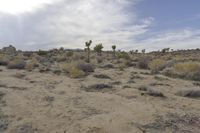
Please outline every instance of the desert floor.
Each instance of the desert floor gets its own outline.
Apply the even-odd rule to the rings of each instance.
[[[84,78],[76,79],[70,78],[63,74],[59,75],[51,73],[28,72],[24,70],[10,70],[0,66],[0,132],[11,133],[173,133],[196,133],[200,132],[200,99],[189,98],[176,95],[179,90],[194,88],[199,88],[199,86],[194,85],[194,81],[190,81],[170,78],[160,75],[150,75],[150,71],[133,68],[128,68],[123,71],[116,69],[97,68],[94,73],[91,74]],[[164,97],[149,95],[146,91],[138,90],[142,86],[147,86],[164,94]],[[93,75],[105,74],[111,77],[106,79],[96,78]],[[90,86],[100,84],[108,85],[107,87],[98,89]]]

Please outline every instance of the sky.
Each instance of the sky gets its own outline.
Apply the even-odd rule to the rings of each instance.
[[[68,48],[83,48],[86,41],[93,40],[92,47],[99,43],[103,43],[105,49],[111,49],[111,45],[116,45],[118,49],[125,50],[137,50],[145,49],[148,51],[157,50],[168,47],[174,49],[189,49],[200,48],[200,0],[72,0],[0,0],[0,48],[8,45],[12,45],[21,50],[33,50],[44,49],[44,50],[61,47]]]

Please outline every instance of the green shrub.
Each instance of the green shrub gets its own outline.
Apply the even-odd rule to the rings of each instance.
[[[127,52],[119,52],[118,51],[117,56],[120,60],[120,58],[126,59],[130,59],[130,57]]]
[[[73,51],[68,51],[66,55],[68,56],[66,57],[71,57],[75,54],[74,53]]]

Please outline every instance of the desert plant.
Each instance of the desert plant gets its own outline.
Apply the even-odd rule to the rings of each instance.
[[[194,80],[199,81],[200,81],[200,64],[198,62],[194,62],[190,61],[192,62],[177,63],[175,64],[170,68],[166,68],[163,72],[166,76],[175,77],[186,79]]]
[[[97,52],[97,53],[100,57],[102,52],[103,46],[102,44],[101,44],[99,44],[94,47],[94,51]]]
[[[92,72],[94,72],[95,67],[91,64],[89,63],[77,63],[76,67],[81,70],[87,73]]]
[[[42,50],[40,50],[36,53],[40,56],[46,56],[48,53],[49,52]]]
[[[163,60],[160,59],[156,59],[152,61],[148,64],[148,66],[152,72],[153,73],[157,73],[163,69],[164,69],[166,62]]]
[[[151,60],[149,56],[143,56],[139,58],[138,61],[138,65],[137,63],[138,68],[143,69],[148,69],[148,65],[150,61]]]
[[[24,69],[26,65],[26,62],[24,60],[18,59],[16,59],[8,63],[7,68],[10,69]]]
[[[146,51],[145,49],[142,49],[142,50],[143,55]]]
[[[77,69],[77,64],[75,63],[65,63],[67,64],[63,64],[62,69],[64,72],[68,73],[71,78],[80,78],[86,75],[85,74],[82,70],[81,71],[78,67]]]
[[[71,57],[75,54],[74,53],[73,51],[68,51],[66,55],[68,56],[66,57]]]
[[[116,45],[112,45],[113,55],[114,58],[116,54]]]
[[[0,65],[5,66],[8,64],[11,58],[7,55],[2,55],[4,54],[0,55]]]
[[[85,42],[85,46],[86,46],[85,50],[87,53],[87,62],[90,63],[90,47],[92,43],[92,40],[88,41],[90,42]]]
[[[35,67],[39,66],[39,64],[37,60],[35,59],[33,59],[29,61],[26,63],[25,69],[29,71],[32,71]]]
[[[118,51],[117,56],[120,60],[120,58],[125,59],[130,59],[130,57],[127,52],[123,51],[124,52],[119,52]]]
[[[182,90],[177,92],[176,95],[184,97],[195,98],[200,98],[200,90],[198,89],[188,89],[186,90]]]

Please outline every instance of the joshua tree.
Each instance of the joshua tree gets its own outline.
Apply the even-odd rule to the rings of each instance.
[[[144,54],[146,50],[144,49],[142,49],[142,53]]]
[[[90,63],[90,47],[92,43],[92,40],[88,41],[90,42],[85,42],[85,46],[86,46],[85,50],[87,53],[87,62]]]
[[[101,44],[99,44],[94,47],[94,51],[97,52],[97,53],[100,57],[102,52],[103,46],[102,44]]]
[[[113,53],[114,58],[115,56],[116,45],[112,45]]]

